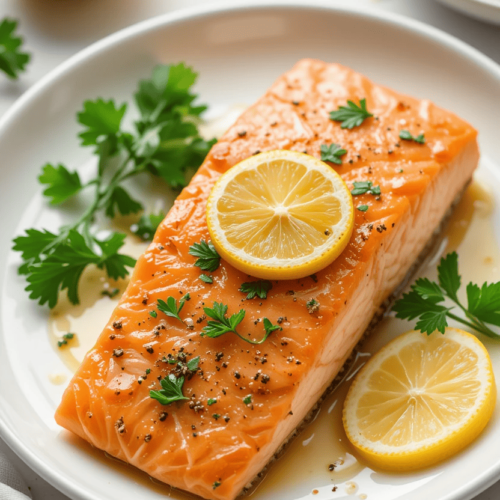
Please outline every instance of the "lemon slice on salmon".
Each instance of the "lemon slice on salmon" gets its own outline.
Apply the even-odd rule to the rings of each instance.
[[[363,367],[350,388],[344,404],[343,423],[348,438],[362,456],[375,466],[391,470],[411,470],[426,467],[451,456],[472,442],[484,428],[492,415],[496,400],[496,390],[490,357],[482,343],[474,336],[462,330],[447,327],[445,335],[435,332],[429,337],[418,331],[411,331],[398,337],[381,350]]]
[[[220,177],[210,194],[207,205],[207,222],[212,242],[222,258],[238,269],[252,276],[267,279],[294,279],[308,276],[326,267],[340,255],[349,241],[354,226],[354,212],[351,194],[343,180],[331,167],[314,157],[293,151],[278,150],[255,155],[237,164]]]

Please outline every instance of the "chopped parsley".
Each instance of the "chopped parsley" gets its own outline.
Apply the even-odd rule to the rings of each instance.
[[[111,291],[109,290],[103,290],[100,295],[107,296],[110,298],[114,298],[119,293],[119,289],[117,288],[116,288]]]
[[[177,377],[171,372],[167,377],[163,378],[160,382],[162,388],[158,391],[154,390],[150,390],[150,397],[158,401],[163,405],[168,405],[177,401],[187,400],[190,399],[184,396],[182,390],[184,382],[184,376]]]
[[[373,115],[367,111],[366,104],[366,99],[361,99],[358,105],[348,99],[347,106],[341,106],[335,111],[330,112],[330,119],[334,121],[338,121],[342,122],[341,127],[343,129],[353,129],[353,128],[361,125],[365,119],[372,117]]]
[[[157,312],[153,310],[149,312],[149,315],[153,317],[153,318],[157,318]]]
[[[411,287],[411,291],[398,300],[393,307],[397,318],[412,320],[418,318],[415,328],[424,333],[430,334],[437,330],[444,334],[448,323],[447,318],[453,319],[489,337],[499,339],[500,335],[489,328],[487,324],[500,326],[500,282],[488,284],[484,283],[481,287],[470,282],[466,287],[467,305],[462,304],[458,297],[458,291],[461,285],[461,278],[458,268],[458,256],[456,252],[452,252],[441,259],[438,269],[438,282],[431,281],[427,278],[418,278]],[[459,307],[465,315],[465,319],[451,312],[455,306]],[[455,305],[448,307],[443,304],[447,298]]]
[[[258,281],[250,282],[246,282],[241,285],[240,291],[247,294],[246,298],[250,300],[257,296],[261,299],[267,299],[267,294],[272,288],[272,283],[267,280],[260,280]]]
[[[266,318],[264,318],[263,323],[265,333],[263,338],[259,341],[254,341],[243,336],[237,330],[238,325],[241,323],[245,316],[245,310],[241,310],[229,317],[226,316],[228,306],[221,303],[214,302],[212,309],[207,307],[203,308],[206,315],[213,319],[213,321],[208,321],[208,324],[203,329],[200,336],[206,336],[212,338],[216,338],[230,332],[234,333],[243,340],[249,343],[257,345],[263,343],[269,336],[273,332],[277,330],[283,330],[279,325],[274,325]]]
[[[325,144],[320,145],[321,156],[321,160],[330,162],[341,165],[342,163],[341,157],[348,152],[339,145],[333,143],[329,145]]]
[[[62,340],[59,340],[57,343],[58,347],[61,348],[63,346],[68,344],[68,340],[69,340],[73,339],[75,334],[73,333],[66,333],[65,335],[64,333]]]
[[[354,187],[351,192],[352,196],[356,196],[364,194],[380,195],[381,191],[380,186],[373,186],[372,181],[362,181],[356,182],[353,183]]]
[[[368,205],[360,205],[357,207],[357,211],[358,210],[362,212],[364,212],[368,211],[369,207]]]
[[[209,398],[207,401],[207,405],[210,406],[216,403],[217,403],[217,399],[213,398]]]
[[[179,305],[174,297],[168,297],[166,302],[158,298],[157,306],[159,311],[170,317],[174,318],[182,322],[183,322],[179,315],[184,306],[185,302],[190,299],[189,292],[179,300]]]
[[[218,420],[221,416],[220,414],[216,414],[216,413],[211,416],[216,420]]]
[[[246,405],[248,405],[252,403],[252,395],[248,395],[243,399],[243,403]]]
[[[401,130],[399,133],[399,137],[403,140],[416,142],[420,144],[425,144],[425,138],[423,133],[422,133],[415,137],[407,130]]]
[[[213,279],[212,277],[205,274],[201,274],[199,277],[200,280],[208,284],[212,284],[213,283]]]
[[[213,272],[219,268],[220,262],[220,257],[212,243],[201,240],[200,243],[194,243],[190,248],[188,253],[193,256],[198,258],[197,259],[194,265],[205,271]]]
[[[213,484],[213,488],[214,490],[221,485],[221,482],[217,481],[216,480]]]

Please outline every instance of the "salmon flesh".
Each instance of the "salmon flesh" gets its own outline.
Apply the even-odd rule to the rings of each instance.
[[[68,386],[55,416],[58,423],[111,455],[140,468],[154,478],[207,499],[232,500],[256,477],[307,415],[335,377],[383,303],[400,284],[452,204],[470,180],[479,158],[475,129],[461,119],[426,100],[418,100],[374,84],[364,76],[342,66],[314,60],[302,60],[280,78],[259,101],[248,109],[214,146],[190,184],[183,190],[143,256],[139,259],[127,289],[103,331]],[[247,300],[239,288],[253,279],[222,261],[210,285],[199,280],[201,272],[188,252],[192,244],[209,239],[205,214],[206,200],[219,175],[254,153],[285,148],[320,157],[321,144],[340,144],[347,152],[341,165],[332,165],[352,190],[353,181],[370,181],[381,188],[381,195],[365,194],[354,197],[355,207],[371,202],[368,212],[356,210],[354,231],[346,249],[334,263],[313,276],[298,280],[274,282],[266,299]],[[263,334],[262,318],[266,317],[284,329],[273,333],[263,345],[252,345],[229,333],[216,339],[199,336],[207,321],[202,307],[211,307],[215,301],[227,304],[229,315],[245,309],[246,315],[238,330],[259,340]],[[158,377],[165,377],[173,368],[167,358],[200,357],[198,372],[185,380],[183,391],[189,400],[164,406],[150,397],[150,389],[160,389]],[[373,117],[350,131],[329,118],[329,113],[351,100],[357,103],[364,98]],[[156,319],[148,313],[157,310],[157,299],[178,298],[190,293],[181,314],[187,325],[158,311]],[[425,144],[399,139],[401,129],[425,136]],[[310,311],[306,305],[313,298],[319,303],[319,311]]]

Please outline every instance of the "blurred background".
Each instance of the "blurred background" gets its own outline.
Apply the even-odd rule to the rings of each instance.
[[[19,21],[18,32],[25,40],[24,48],[33,55],[26,72],[21,75],[19,81],[11,81],[0,77],[0,117],[23,92],[64,61],[81,50],[104,37],[128,26],[158,15],[210,3],[205,0],[0,0],[0,18],[9,17]],[[368,6],[385,11],[396,12],[434,26],[459,38],[481,51],[500,64],[500,25],[490,24],[468,17],[443,5],[436,0],[330,0],[332,4],[343,4],[361,8]],[[0,438],[0,451],[6,455],[22,474],[30,488],[35,500],[67,500],[66,496],[59,493],[22,463]],[[500,483],[478,496],[476,500],[498,500],[500,496]],[[237,4],[238,0],[217,3]],[[448,4],[455,0],[446,0]]]

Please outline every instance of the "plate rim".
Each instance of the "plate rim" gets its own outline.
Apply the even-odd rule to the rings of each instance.
[[[226,13],[283,8],[288,9],[323,10],[352,14],[368,20],[372,20],[392,26],[401,28],[426,38],[460,54],[479,65],[487,72],[497,79],[500,88],[500,65],[478,50],[461,40],[439,29],[403,15],[379,9],[373,6],[359,6],[333,5],[329,0],[242,0],[236,5],[230,5],[222,0],[208,3],[209,4],[188,7],[158,15],[120,30],[97,41],[72,56],[45,75],[13,103],[0,120],[0,137],[19,112],[28,107],[38,94],[57,82],[72,70],[102,51],[154,29],[167,26],[190,19]],[[55,488],[72,499],[87,500],[101,500],[91,493],[82,489],[67,478],[59,475],[24,444],[21,439],[0,416],[0,435],[12,451],[35,472]],[[500,479],[500,465],[488,470],[458,490],[445,496],[440,500],[469,500],[479,494]]]

